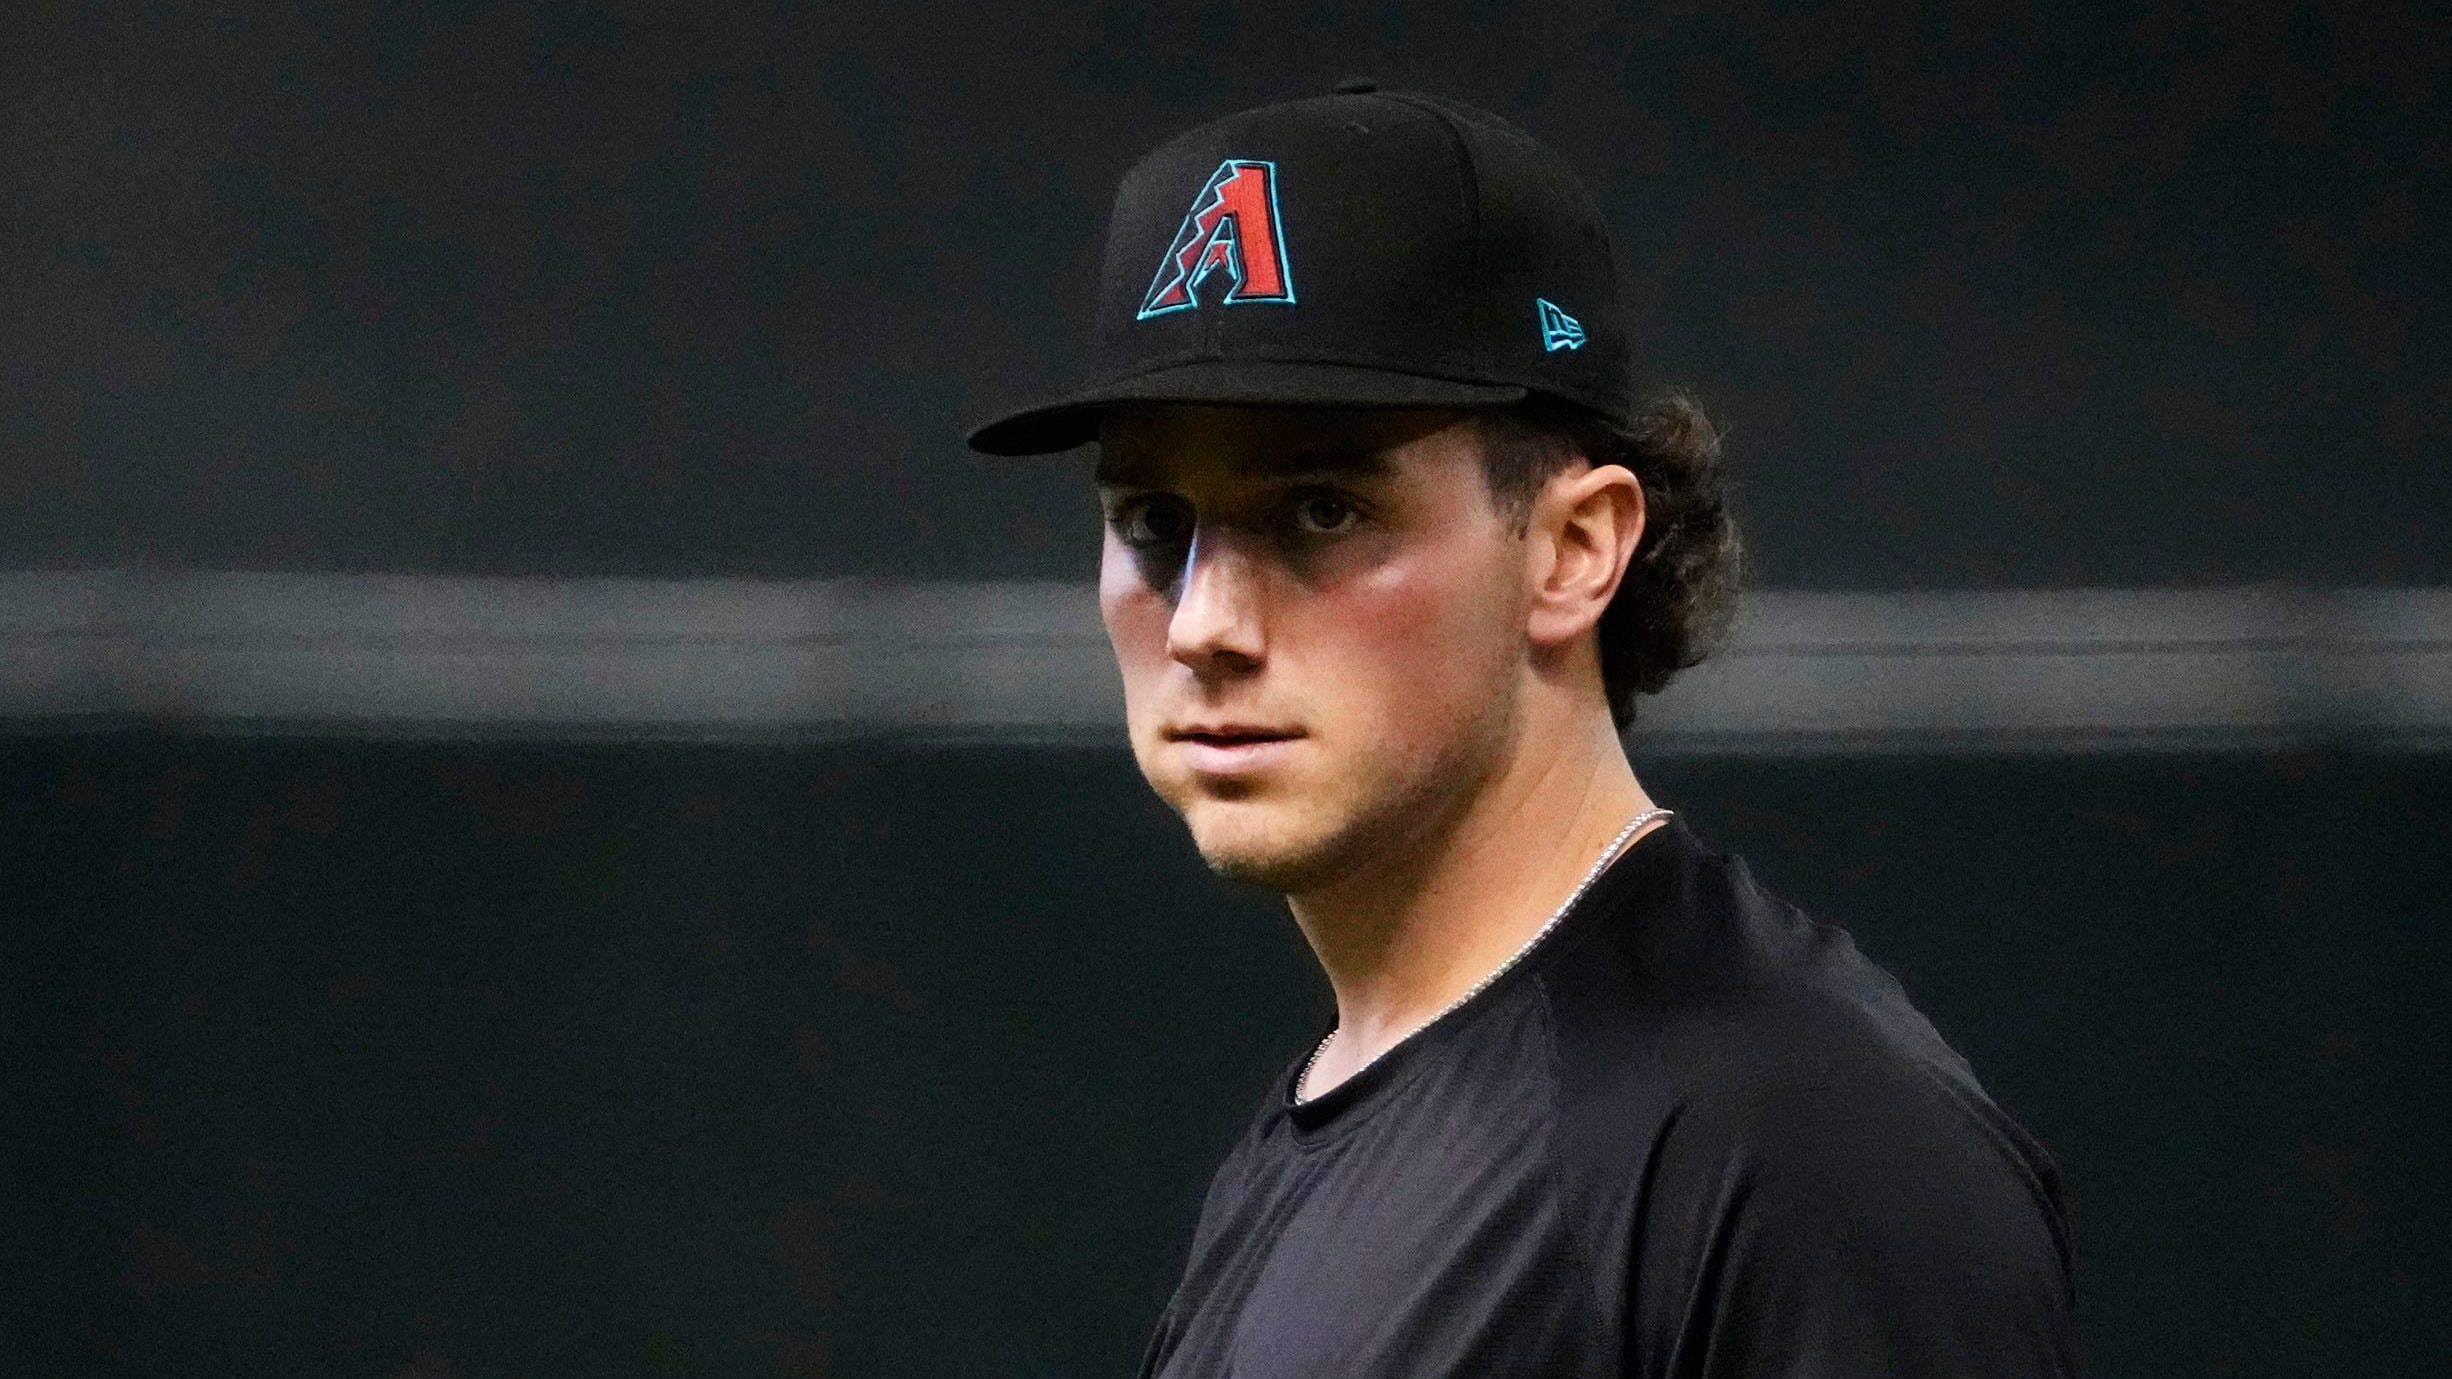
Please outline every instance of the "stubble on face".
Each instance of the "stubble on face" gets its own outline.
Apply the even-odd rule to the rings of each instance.
[[[1341,757],[1342,778],[1305,802],[1240,811],[1231,795],[1193,783],[1161,793],[1184,819],[1205,865],[1217,876],[1292,897],[1321,891],[1394,860],[1421,855],[1443,837],[1496,771],[1511,718],[1507,703],[1495,697],[1481,702],[1424,756],[1375,751],[1365,742]]]

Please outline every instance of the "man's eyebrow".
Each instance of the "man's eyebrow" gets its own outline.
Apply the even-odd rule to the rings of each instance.
[[[1363,444],[1321,446],[1277,454],[1250,466],[1262,476],[1279,480],[1329,478],[1362,480],[1386,477],[1395,467],[1385,452]],[[1095,464],[1094,481],[1104,485],[1137,486],[1148,479],[1152,466],[1134,457],[1103,452]]]

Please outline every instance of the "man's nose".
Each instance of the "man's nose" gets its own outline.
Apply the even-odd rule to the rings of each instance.
[[[1198,671],[1216,669],[1221,662],[1258,663],[1266,653],[1261,614],[1265,570],[1258,555],[1236,534],[1216,524],[1200,524],[1186,553],[1177,602],[1169,625],[1168,648],[1170,656]]]

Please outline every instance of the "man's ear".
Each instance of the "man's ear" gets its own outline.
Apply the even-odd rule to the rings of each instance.
[[[1538,647],[1561,647],[1594,628],[1614,595],[1640,541],[1648,514],[1640,482],[1629,468],[1612,464],[1567,470],[1551,478],[1536,497],[1529,524],[1527,557],[1532,578],[1527,634]]]

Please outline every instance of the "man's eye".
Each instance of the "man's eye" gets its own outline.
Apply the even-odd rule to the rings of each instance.
[[[1135,546],[1161,545],[1180,542],[1188,536],[1190,523],[1181,505],[1152,498],[1130,500],[1118,506],[1110,521],[1121,539]]]
[[[1299,496],[1294,503],[1294,514],[1297,525],[1307,532],[1318,534],[1333,534],[1344,530],[1358,520],[1360,514],[1352,503],[1336,495],[1327,493],[1314,493]]]

